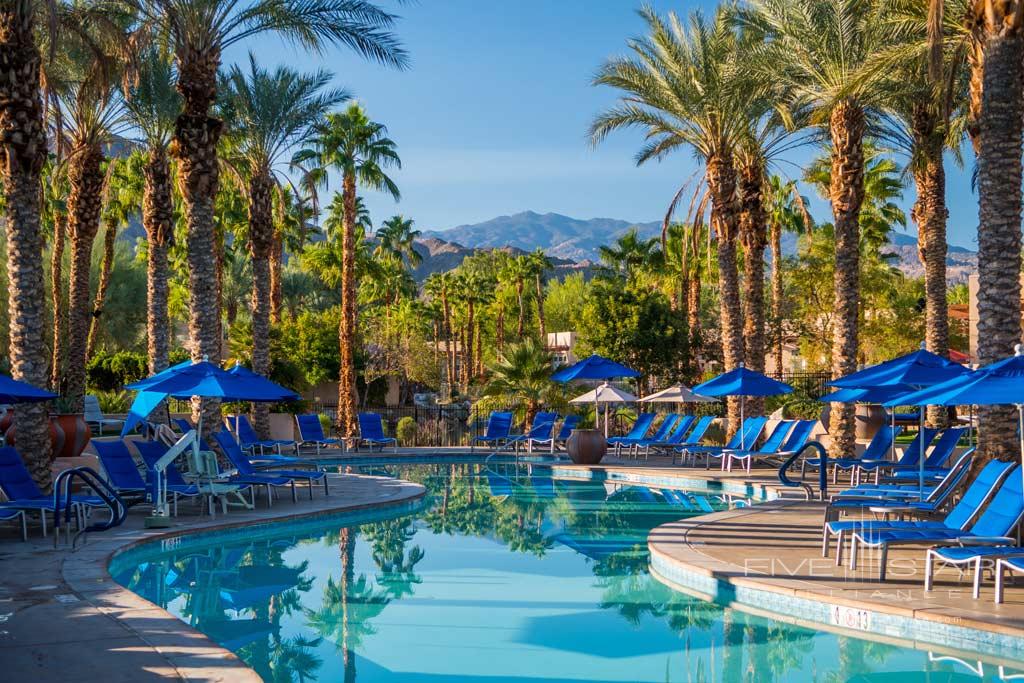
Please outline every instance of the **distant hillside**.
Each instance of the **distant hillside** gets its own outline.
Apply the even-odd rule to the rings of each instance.
[[[431,274],[437,272],[444,272],[455,268],[461,264],[464,258],[481,249],[468,248],[456,243],[430,237],[416,242],[414,248],[422,258],[422,262],[415,270],[413,274],[418,283],[424,280]],[[592,263],[586,262],[579,263],[571,260],[550,256],[554,267],[554,275],[559,278],[574,272],[581,272],[589,276],[592,270]],[[515,255],[527,253],[526,251],[513,247],[503,246],[496,247]]]

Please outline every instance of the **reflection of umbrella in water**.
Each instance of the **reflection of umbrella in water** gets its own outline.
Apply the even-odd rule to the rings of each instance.
[[[508,479],[489,470],[485,470],[485,475],[487,479],[490,490],[492,496],[497,497],[506,497],[513,495],[513,488],[511,483]]]
[[[599,404],[608,404],[629,403],[636,402],[637,398],[630,393],[608,384],[604,383],[593,390],[570,400],[571,404],[586,404],[593,403],[595,406],[595,420],[596,418]],[[608,412],[606,408],[605,414],[604,427],[605,438],[608,434]]]
[[[596,561],[602,561],[617,553],[634,549],[637,544],[636,539],[628,538],[611,538],[579,537],[568,532],[563,532],[551,536],[552,540],[573,550],[578,553]]]
[[[223,586],[219,592],[222,608],[238,612],[258,606],[265,606],[272,597],[296,587],[302,570],[291,567],[259,566],[245,566],[238,569],[236,586]]]
[[[251,619],[236,620],[209,622],[204,625],[203,630],[214,640],[231,651],[237,651],[249,644],[272,635],[273,630],[270,624],[266,621]]]

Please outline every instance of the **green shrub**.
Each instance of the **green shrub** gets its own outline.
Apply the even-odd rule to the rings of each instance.
[[[395,435],[401,445],[406,446],[414,446],[417,432],[417,425],[415,419],[410,416],[405,416],[400,419],[396,426],[396,431]]]
[[[333,427],[333,422],[331,418],[326,414],[320,413],[318,417],[325,435],[328,436],[330,435]]]
[[[145,353],[126,351],[98,351],[89,361],[86,368],[88,386],[90,390],[98,392],[120,391],[128,384],[148,376],[148,362]]]
[[[103,391],[95,392],[102,412],[105,413],[127,413],[133,401],[133,397],[131,393],[125,390],[119,391]]]

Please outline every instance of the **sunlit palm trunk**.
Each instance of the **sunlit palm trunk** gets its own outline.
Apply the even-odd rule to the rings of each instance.
[[[94,300],[86,353],[87,359],[92,357],[96,346],[100,322],[110,282],[118,227],[116,221],[107,221],[104,238],[103,253],[100,276]]]
[[[542,346],[546,346],[547,342],[545,313],[544,308],[544,291],[543,282],[541,274],[535,275],[535,283],[537,302],[538,325],[540,336],[540,342]]]
[[[34,40],[34,3],[30,0],[10,0],[0,5],[0,168],[6,205],[6,219],[10,372],[14,378],[44,387],[48,378],[45,345],[45,301],[40,214],[41,189],[40,176],[47,149],[39,85],[40,56]],[[18,449],[34,479],[45,491],[50,489],[48,413],[47,403],[16,405],[15,418],[18,429]]]
[[[687,319],[690,355],[693,375],[696,380],[700,371],[698,356],[702,349],[702,337],[700,316],[701,296],[701,280],[699,274],[693,272],[688,279],[688,287],[686,295]]]
[[[781,226],[774,222],[770,227],[770,246],[772,258],[771,283],[771,315],[774,329],[773,338],[773,363],[775,372],[783,372],[783,354],[784,346],[782,309],[783,295],[781,234]]]
[[[521,340],[525,331],[525,317],[524,294],[524,283],[522,279],[517,279],[515,283],[518,306],[517,337]]]
[[[978,162],[979,213],[978,246],[978,350],[979,362],[984,365],[1012,354],[1021,337],[1021,149],[1022,138],[1021,65],[1024,52],[1020,30],[1011,17],[996,16],[997,28],[987,31],[984,46],[984,76],[980,126],[980,156]],[[983,460],[1017,458],[1015,409],[1011,407],[993,407],[980,410],[979,445]]]
[[[169,359],[168,272],[168,250],[173,238],[174,216],[169,162],[164,149],[154,148],[149,151],[147,162],[144,167],[143,224],[148,239],[147,266],[147,353],[150,373],[156,373],[168,367]]]
[[[66,394],[71,403],[71,411],[80,412],[84,409],[84,396],[86,388],[86,351],[91,319],[90,274],[92,247],[99,227],[104,177],[102,166],[104,159],[101,149],[97,147],[82,147],[73,151],[68,173],[70,188],[68,199],[69,231],[71,246],[71,267],[69,279],[69,323],[66,374]]]
[[[744,315],[743,332],[745,365],[750,368],[763,373],[765,368],[764,253],[766,245],[766,214],[763,201],[763,170],[758,162],[742,165],[739,176],[740,222],[740,236],[744,251],[744,288],[743,293]],[[754,397],[747,399],[748,414],[757,415],[763,413],[765,401],[761,398]]]
[[[61,383],[63,375],[65,341],[66,337],[66,312],[64,302],[64,296],[63,265],[67,224],[67,217],[64,212],[60,211],[55,214],[53,247],[51,255],[51,295],[53,319],[50,374],[50,389],[58,394],[61,390]]]
[[[340,364],[338,410],[338,428],[343,436],[352,437],[356,434],[355,401],[355,346],[356,330],[355,245],[354,238],[356,210],[356,181],[354,175],[346,173],[343,179],[343,190],[345,211],[343,219],[342,250],[341,307],[342,311],[339,337],[340,349]]]
[[[272,293],[270,256],[273,246],[274,229],[272,211],[272,195],[273,183],[269,173],[262,169],[255,169],[249,185],[249,202],[248,211],[251,261],[252,267],[252,370],[266,377],[270,372],[270,314]],[[265,403],[256,403],[253,407],[255,429],[260,439],[269,439],[269,406]]]
[[[707,160],[706,176],[708,188],[712,198],[711,227],[716,236],[719,286],[721,343],[725,371],[735,369],[743,360],[744,349],[739,284],[736,254],[736,242],[739,220],[736,199],[736,173],[730,158],[712,157]],[[738,428],[740,419],[740,404],[737,398],[731,396],[728,400],[728,435],[732,434]]]
[[[216,97],[216,77],[221,55],[216,50],[192,51],[186,45],[178,56],[179,68],[178,88],[184,99],[183,110],[176,123],[172,150],[178,161],[179,186],[184,199],[187,234],[187,259],[189,275],[190,310],[189,323],[190,351],[193,362],[205,359],[219,365],[221,353],[220,324],[220,306],[217,267],[217,241],[215,237],[214,208],[219,181],[219,171],[216,147],[222,131],[222,121],[208,115]],[[202,417],[204,435],[208,435],[220,425],[218,400],[193,400],[193,422]]]
[[[863,137],[865,129],[865,117],[863,109],[854,102],[842,101],[836,105],[831,114],[829,125],[832,147],[830,194],[834,219],[835,251],[832,374],[836,379],[857,369],[859,292],[859,215],[864,193]],[[830,411],[829,429],[832,457],[848,457],[854,452],[855,438],[854,405],[850,404],[832,403]]]

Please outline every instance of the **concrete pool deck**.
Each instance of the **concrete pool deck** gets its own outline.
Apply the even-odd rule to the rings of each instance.
[[[73,553],[65,542],[55,550],[52,535],[41,539],[37,525],[30,525],[30,542],[21,542],[15,524],[0,525],[0,646],[0,680],[41,682],[74,680],[78,683],[108,683],[174,679],[242,682],[262,679],[233,654],[167,612],[114,582],[107,570],[110,556],[139,543],[184,533],[334,512],[383,509],[414,501],[425,493],[421,485],[379,477],[331,474],[329,497],[317,486],[312,502],[301,486],[297,504],[284,495],[269,510],[260,497],[256,511],[235,511],[213,518],[196,516],[190,503],[183,503],[174,528],[150,531],[142,526],[146,511],[132,512],[123,526],[106,532],[90,534],[86,544]]]

